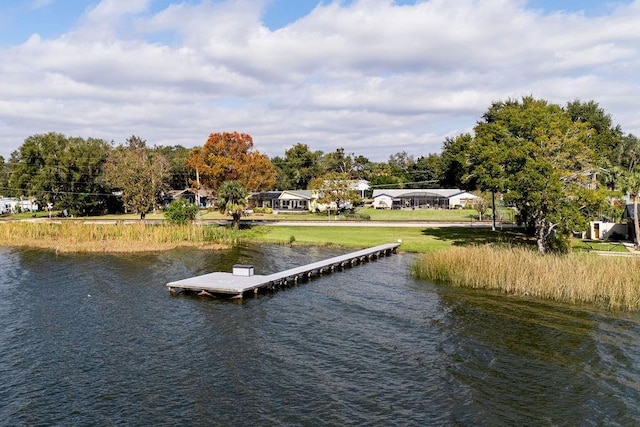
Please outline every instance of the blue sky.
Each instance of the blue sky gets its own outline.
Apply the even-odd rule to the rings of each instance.
[[[82,137],[99,137],[119,143],[134,133],[153,144],[200,146],[211,132],[238,130],[253,135],[256,149],[275,157],[298,141],[325,152],[340,148],[381,161],[402,150],[416,157],[439,151],[444,138],[469,131],[493,100],[530,95],[561,104],[577,99],[597,101],[625,131],[640,135],[638,100],[640,1],[556,0],[352,0],[348,1],[288,0],[3,0],[0,5],[0,154],[6,158],[30,135],[51,131]]]

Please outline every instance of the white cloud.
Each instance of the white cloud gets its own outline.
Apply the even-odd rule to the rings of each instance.
[[[275,32],[260,23],[266,1],[244,0],[174,4],[152,15],[149,0],[102,0],[65,34],[57,39],[43,39],[35,35],[22,45],[0,50],[0,154],[6,156],[31,134],[50,131],[121,141],[135,133],[155,144],[201,145],[210,132],[235,130],[252,134],[257,149],[275,157],[298,141],[328,152],[339,147],[380,161],[403,149],[416,156],[438,151],[445,137],[470,130],[492,101],[529,94],[562,104],[576,99],[597,101],[625,131],[640,134],[640,119],[637,108],[640,36],[636,30],[640,17],[640,1],[617,7],[608,16],[588,17],[581,13],[538,13],[524,8],[524,3],[504,0],[433,0],[402,6],[384,0],[361,0],[345,7],[336,2],[318,5],[310,14]]]
[[[41,9],[53,3],[53,0],[33,0],[31,4],[31,9],[34,10]]]

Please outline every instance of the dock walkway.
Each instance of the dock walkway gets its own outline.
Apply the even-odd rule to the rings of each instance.
[[[224,295],[236,298],[241,298],[246,294],[252,292],[256,294],[262,289],[273,289],[310,278],[314,275],[320,275],[326,272],[333,272],[335,269],[367,261],[394,253],[401,243],[389,243],[316,262],[268,275],[238,275],[226,272],[216,272],[176,281],[170,282],[166,285],[172,293],[180,291],[195,292],[201,295]]]

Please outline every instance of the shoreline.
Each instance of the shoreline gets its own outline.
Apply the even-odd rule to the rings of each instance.
[[[587,303],[613,310],[640,310],[640,283],[633,279],[638,267],[639,257],[629,253],[624,256],[601,256],[597,254],[573,253],[565,256],[549,255],[543,256],[526,246],[526,240],[515,230],[501,230],[496,232],[476,227],[444,227],[426,228],[422,225],[417,227],[325,227],[297,225],[293,226],[259,226],[236,232],[226,227],[190,225],[182,226],[150,226],[139,221],[133,224],[120,224],[116,225],[72,223],[22,222],[0,224],[0,247],[46,250],[69,254],[96,253],[127,254],[166,251],[178,248],[190,248],[213,251],[227,249],[241,242],[288,245],[321,246],[338,246],[346,248],[363,248],[401,240],[400,252],[411,252],[421,254],[412,270],[417,278],[457,286],[495,290],[510,294],[571,303]]]
[[[76,254],[101,253],[108,254],[130,254],[167,251],[182,248],[190,248],[213,251],[230,249],[231,245],[214,243],[210,244],[189,244],[188,242],[177,244],[170,243],[164,244],[149,244],[145,243],[123,246],[101,244],[100,242],[88,242],[77,244],[60,244],[57,242],[33,242],[22,244],[8,244],[0,243],[0,248],[19,249],[33,249],[49,251],[54,251],[55,253]]]
[[[228,248],[237,242],[237,235],[223,227],[179,226],[150,226],[144,223],[121,224],[85,224],[78,222],[27,221],[0,223],[0,247],[49,250],[61,253],[136,253],[171,250],[180,247],[192,247],[207,250],[219,250]]]

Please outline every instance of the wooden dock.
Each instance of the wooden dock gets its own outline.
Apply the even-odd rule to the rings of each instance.
[[[247,293],[256,294],[262,289],[267,290],[274,290],[288,285],[295,284],[302,279],[309,279],[315,275],[320,275],[334,271],[338,269],[363,263],[381,257],[395,253],[400,243],[390,243],[358,251],[316,262],[269,275],[253,275],[253,266],[234,266],[234,273],[222,272],[216,272],[176,281],[170,282],[166,285],[171,293],[184,292],[194,292],[200,295],[218,295],[236,298],[243,298]]]

